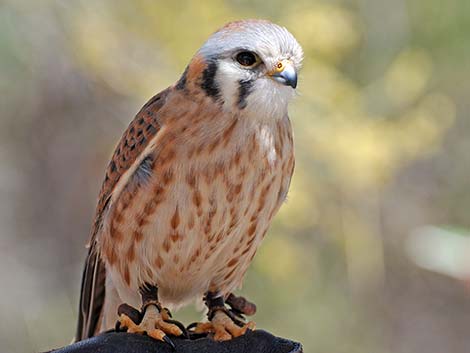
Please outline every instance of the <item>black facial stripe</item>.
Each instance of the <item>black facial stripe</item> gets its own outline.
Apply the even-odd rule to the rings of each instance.
[[[220,97],[220,91],[218,86],[215,80],[215,76],[218,68],[218,64],[216,60],[210,60],[207,66],[202,75],[201,88],[206,92],[208,96],[212,97],[214,100],[218,100]]]
[[[247,103],[247,98],[252,91],[254,82],[254,80],[240,80],[239,83],[239,94],[237,104],[240,109],[244,109],[246,107]]]
[[[179,80],[176,85],[176,89],[181,90],[185,89],[186,85],[187,78],[188,66],[187,66],[180,79]]]

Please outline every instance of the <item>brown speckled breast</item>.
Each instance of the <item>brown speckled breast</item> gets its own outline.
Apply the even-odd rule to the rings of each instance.
[[[105,230],[101,236],[102,252],[115,285],[122,299],[128,297],[144,283],[157,283],[160,289],[160,299],[164,305],[180,305],[202,294],[209,289],[227,293],[240,285],[244,274],[269,226],[270,221],[279,208],[286,195],[294,165],[291,130],[289,118],[257,124],[237,116],[223,116],[221,110],[201,111],[199,105],[194,105],[191,112],[183,112],[187,118],[170,117],[163,122],[158,136],[154,137],[154,147],[147,146],[146,155],[141,157],[136,168],[113,198],[104,224]],[[207,131],[208,124],[212,124],[211,129]]]

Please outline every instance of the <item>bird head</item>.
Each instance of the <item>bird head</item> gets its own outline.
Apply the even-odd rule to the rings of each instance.
[[[210,97],[228,111],[244,111],[264,118],[284,117],[287,112],[287,104],[293,96],[297,85],[297,77],[303,56],[303,50],[291,33],[285,28],[264,20],[244,20],[229,23],[209,37],[191,61],[182,79],[186,81],[191,81],[202,89],[205,94]]]

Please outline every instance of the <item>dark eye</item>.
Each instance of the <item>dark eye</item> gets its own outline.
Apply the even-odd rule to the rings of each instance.
[[[236,59],[238,62],[239,63],[243,66],[249,67],[252,66],[258,62],[258,59],[256,54],[252,52],[246,51],[245,51],[237,54]]]

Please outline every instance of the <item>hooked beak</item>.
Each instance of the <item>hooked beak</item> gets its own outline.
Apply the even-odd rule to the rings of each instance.
[[[272,79],[284,85],[288,85],[295,89],[297,85],[297,73],[292,62],[289,60],[283,60],[278,63],[273,71],[274,72],[269,73]]]

